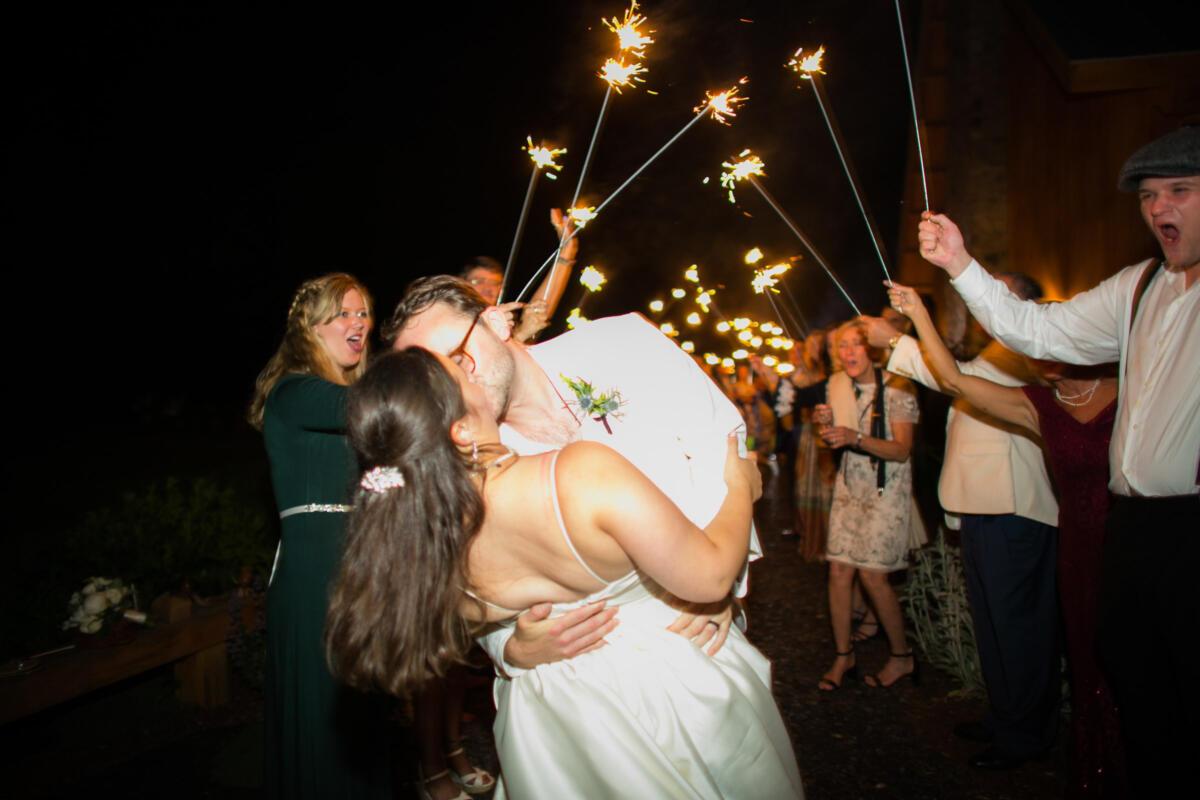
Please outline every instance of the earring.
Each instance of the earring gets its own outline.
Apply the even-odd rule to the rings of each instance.
[[[475,440],[471,438],[472,454],[472,462],[478,464],[479,460],[478,451],[478,446]]]

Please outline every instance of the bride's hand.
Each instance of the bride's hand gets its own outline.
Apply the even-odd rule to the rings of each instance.
[[[739,487],[744,487],[750,492],[751,500],[755,501],[762,496],[762,483],[761,474],[757,465],[756,454],[750,452],[745,459],[739,455],[739,447],[736,435],[732,435],[727,438],[727,456],[724,475],[727,486],[732,490]]]

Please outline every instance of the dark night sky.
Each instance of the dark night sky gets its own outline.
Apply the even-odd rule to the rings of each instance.
[[[409,280],[422,274],[453,271],[471,254],[505,257],[530,172],[520,147],[528,133],[570,148],[559,182],[541,181],[517,271],[520,284],[553,246],[546,209],[568,202],[604,90],[594,71],[613,48],[599,17],[623,12],[619,2],[442,4],[416,14],[173,3],[133,12],[94,7],[69,15],[50,9],[10,18],[2,35],[6,54],[4,223],[10,273],[34,277],[15,305],[40,309],[33,337],[40,388],[40,411],[70,410],[81,427],[218,417],[234,425],[257,371],[276,345],[292,290],[304,278],[334,269],[350,270],[367,283],[385,316]],[[646,4],[657,41],[649,50],[647,84],[613,99],[584,193],[594,204],[690,119],[704,92],[749,75],[748,103],[730,128],[703,121],[657,162],[585,234],[580,263],[601,266],[611,282],[585,309],[589,317],[644,308],[651,295],[679,283],[683,267],[697,261],[706,282],[729,285],[717,299],[726,312],[768,313],[752,296],[741,253],[756,244],[778,259],[802,249],[748,185],[732,207],[716,184],[720,161],[751,146],[769,167],[766,184],[808,232],[867,309],[882,304],[879,268],[814,100],[781,65],[797,46],[827,45],[827,89],[889,247],[894,246],[909,119],[898,34],[891,2],[673,2]],[[848,317],[849,308],[810,264],[787,278],[812,322]],[[580,290],[571,287],[563,311]]]

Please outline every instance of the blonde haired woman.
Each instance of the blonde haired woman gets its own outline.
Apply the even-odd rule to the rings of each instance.
[[[337,683],[326,668],[322,643],[328,584],[340,560],[353,460],[344,436],[346,387],[364,373],[372,320],[371,299],[363,285],[348,274],[330,274],[302,283],[291,302],[282,343],[259,375],[248,417],[263,432],[281,524],[281,541],[268,593],[267,651],[264,709],[266,747],[264,779],[268,797],[390,797],[390,765],[378,702]]]
[[[839,326],[834,335],[840,371],[832,375],[827,384],[828,405],[817,406],[812,419],[821,426],[820,437],[832,448],[845,450],[835,483],[825,555],[829,565],[829,607],[836,648],[836,660],[818,684],[823,691],[839,689],[845,677],[857,672],[851,631],[852,587],[858,578],[886,634],[891,653],[881,672],[865,679],[870,686],[889,687],[907,677],[917,681],[916,662],[906,640],[902,612],[887,574],[906,567],[913,518],[911,452],[914,427],[918,419],[915,391],[910,383],[875,366],[880,354],[869,347],[865,327],[858,319]]]

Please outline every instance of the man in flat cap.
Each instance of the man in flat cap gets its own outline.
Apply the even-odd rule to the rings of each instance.
[[[946,216],[926,214],[918,233],[922,256],[949,274],[951,282],[979,323],[1006,345],[1029,356],[1077,364],[1120,363],[1117,417],[1110,446],[1110,488],[1114,499],[1107,523],[1101,592],[1100,654],[1117,697],[1135,796],[1169,796],[1191,776],[1196,738],[1200,729],[1200,669],[1196,569],[1200,555],[1200,127],[1184,127],[1135,151],[1120,171],[1119,189],[1138,192],[1141,214],[1161,247],[1162,256],[1129,267],[1064,303],[1040,305],[1017,298],[967,253],[959,228]]]

